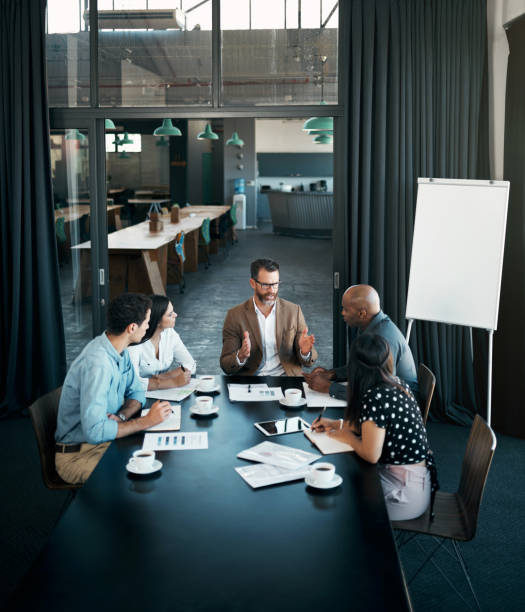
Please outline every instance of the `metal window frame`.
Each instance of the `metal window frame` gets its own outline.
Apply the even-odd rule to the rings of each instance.
[[[339,288],[333,290],[333,329],[334,365],[344,364],[346,356],[346,329],[339,313],[341,295],[348,282],[348,215],[347,211],[348,191],[347,171],[348,167],[348,120],[345,112],[348,107],[349,77],[346,71],[350,48],[348,32],[350,24],[350,3],[339,2],[338,47],[338,105],[264,106],[222,106],[221,59],[222,34],[220,27],[220,0],[212,0],[212,104],[203,106],[145,107],[100,107],[98,91],[99,74],[98,55],[98,0],[90,0],[90,105],[86,107],[62,108],[49,108],[51,129],[79,128],[88,130],[92,229],[91,233],[92,251],[93,329],[95,335],[102,332],[105,326],[105,311],[109,297],[109,288],[107,283],[103,286],[99,286],[99,270],[104,269],[105,279],[109,278],[108,270],[105,157],[105,118],[120,119],[156,119],[173,118],[196,119],[237,118],[297,118],[313,116],[334,116],[334,219],[333,242],[333,272],[339,276]]]

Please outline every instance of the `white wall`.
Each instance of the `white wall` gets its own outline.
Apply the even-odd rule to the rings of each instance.
[[[525,0],[488,0],[487,6],[489,64],[489,105],[491,172],[491,179],[503,179],[505,104],[506,78],[508,55],[509,51],[505,32],[503,25],[509,21],[525,13]]]
[[[325,153],[333,151],[333,144],[314,144],[313,137],[302,130],[302,126],[308,118],[302,119],[280,119],[276,120],[256,119],[256,153]]]

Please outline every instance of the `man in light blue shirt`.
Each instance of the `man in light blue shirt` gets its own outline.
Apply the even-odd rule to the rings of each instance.
[[[151,309],[151,300],[142,294],[122,294],[111,302],[108,309],[108,326],[105,332],[91,341],[73,362],[66,376],[62,389],[57,419],[55,464],[59,475],[68,483],[83,483],[90,475],[112,440],[146,429],[163,421],[171,412],[170,403],[161,401],[155,402],[147,416],[129,420],[145,403],[145,393],[132,365],[127,349],[129,345],[140,341],[148,329]]]

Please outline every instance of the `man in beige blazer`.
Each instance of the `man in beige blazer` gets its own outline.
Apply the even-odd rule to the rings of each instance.
[[[308,335],[308,330],[300,306],[277,297],[280,282],[278,262],[267,259],[259,259],[251,263],[251,272],[250,285],[254,292],[253,297],[229,310],[223,326],[223,345],[220,361],[221,368],[227,374],[302,376],[302,367],[308,367],[318,358],[314,347],[315,335]]]

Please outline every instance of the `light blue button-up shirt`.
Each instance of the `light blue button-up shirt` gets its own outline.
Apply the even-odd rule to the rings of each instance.
[[[90,341],[72,364],[65,378],[60,399],[55,437],[57,442],[68,444],[86,443],[98,444],[115,439],[118,431],[118,423],[106,415],[117,413],[127,399],[134,399],[145,405],[145,393],[132,365],[127,348],[120,355],[104,333]]]

